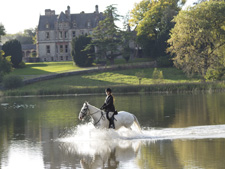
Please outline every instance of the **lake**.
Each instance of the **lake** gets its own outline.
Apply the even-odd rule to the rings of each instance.
[[[120,129],[119,131],[95,129],[88,119],[82,122],[77,118],[84,101],[88,101],[93,105],[99,107],[104,103],[105,95],[83,96],[48,97],[0,98],[0,168],[5,169],[16,169],[20,168],[25,169],[58,169],[81,168],[90,169],[94,168],[147,169],[156,169],[160,168],[177,169],[189,168],[220,169],[224,168],[225,164],[225,93],[213,93],[209,94],[149,94],[143,95],[139,94],[121,95],[115,94],[115,106],[118,111],[123,110],[130,112],[136,115],[142,128],[142,133],[135,130]]]

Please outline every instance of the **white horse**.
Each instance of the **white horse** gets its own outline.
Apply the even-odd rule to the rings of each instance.
[[[81,120],[86,116],[91,116],[92,120],[93,118],[93,123],[95,127],[100,128],[108,128],[109,126],[109,122],[106,117],[106,113],[98,108],[92,105],[87,102],[86,101],[83,105],[79,114],[79,119]],[[131,127],[133,123],[136,124],[136,125],[140,132],[141,130],[141,128],[136,116],[128,112],[123,111],[119,111],[117,115],[114,116],[115,120],[114,119],[115,129],[117,130],[122,127],[125,127],[131,129]],[[111,113],[110,111],[109,113]]]

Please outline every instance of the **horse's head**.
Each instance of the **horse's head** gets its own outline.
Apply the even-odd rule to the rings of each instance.
[[[82,105],[84,106],[82,107],[80,112],[79,115],[79,119],[82,120],[85,116],[89,115],[90,111],[89,113],[88,102],[86,102]]]

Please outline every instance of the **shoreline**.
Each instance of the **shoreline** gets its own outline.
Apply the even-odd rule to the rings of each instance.
[[[112,89],[113,87],[113,93],[116,94],[152,94],[175,94],[188,93],[192,94],[197,93],[202,93],[221,92],[225,92],[225,81],[220,81],[222,82],[210,82],[202,83],[204,82],[184,83],[170,83],[172,84],[164,83],[157,84],[143,85],[139,85],[117,86],[111,86]],[[101,95],[105,88],[105,86],[100,86],[102,87],[98,87],[90,88],[92,87],[80,88],[76,88],[68,90],[46,90],[46,91],[42,89],[34,91],[27,91],[25,92],[18,89],[12,90],[1,91],[0,97],[55,97],[66,96],[97,95]]]

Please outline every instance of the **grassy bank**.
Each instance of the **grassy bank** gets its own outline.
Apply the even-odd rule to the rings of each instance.
[[[17,69],[13,70],[14,71],[9,74],[16,75],[18,75],[24,77],[22,78],[27,79],[37,77],[42,75],[46,75],[50,74],[66,72],[70,71],[79,70],[84,70],[84,68],[81,68],[75,65],[74,65],[73,61],[66,61],[64,62],[44,62],[30,63],[26,63],[26,67],[21,69]]]
[[[69,94],[79,94],[102,93],[105,87],[112,87],[115,93],[140,92],[187,92],[213,90],[225,90],[225,83],[202,83],[197,79],[192,78],[192,79],[187,78],[183,73],[183,72],[174,68],[162,68],[164,79],[162,80],[156,80],[152,79],[153,68],[146,68],[144,69],[135,69],[116,71],[107,72],[101,73],[94,73],[83,75],[70,76],[66,77],[39,82],[22,87],[17,89],[4,91],[4,95],[16,96],[27,95],[46,95]],[[140,71],[144,73],[144,77],[141,82],[141,85],[138,85],[139,81],[135,74]]]

